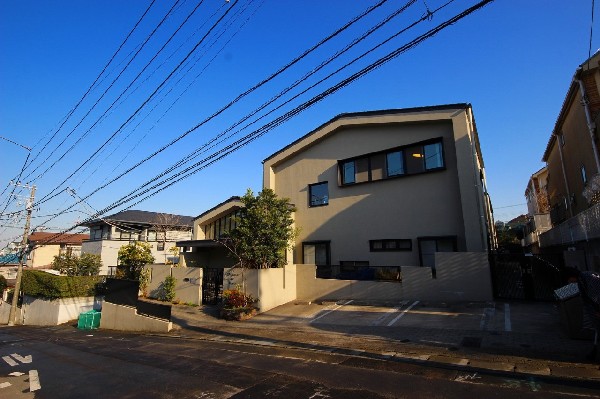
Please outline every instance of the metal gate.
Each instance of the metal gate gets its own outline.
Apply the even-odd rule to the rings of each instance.
[[[558,267],[546,260],[538,256],[533,255],[513,254],[492,254],[490,257],[494,294],[494,298],[550,301],[554,300],[554,290],[564,285],[561,271]]]
[[[220,268],[203,268],[202,291],[202,303],[206,305],[214,305],[221,301],[222,296],[223,284],[223,275],[224,269]]]

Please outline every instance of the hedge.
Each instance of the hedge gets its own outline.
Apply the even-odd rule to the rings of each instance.
[[[24,270],[22,277],[22,289],[24,294],[30,296],[47,298],[49,299],[96,296],[97,284],[104,281],[104,276],[57,276],[46,272],[31,270]]]

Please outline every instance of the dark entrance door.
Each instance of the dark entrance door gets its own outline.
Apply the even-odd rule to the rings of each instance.
[[[209,305],[215,305],[222,299],[223,281],[223,275],[224,269],[220,268],[203,268],[202,297],[202,303]]]

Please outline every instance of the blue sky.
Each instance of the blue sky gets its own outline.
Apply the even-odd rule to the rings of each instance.
[[[38,205],[34,213],[33,227],[43,224],[50,230],[66,228],[127,194],[221,132],[291,84],[404,3],[390,0],[274,79],[113,184],[87,198],[88,205],[79,204],[63,189],[70,187],[83,197],[209,116],[377,1],[237,1],[206,0],[115,105],[102,115],[133,80],[198,3],[194,0],[156,1],[96,86],[57,133],[61,120],[80,100],[151,1],[5,1],[0,2],[0,136],[30,147],[35,161],[24,171],[24,181],[36,183],[38,200],[58,191],[59,195]],[[175,184],[133,208],[195,216],[232,195],[242,195],[247,187],[259,192],[262,181],[262,159],[340,113],[468,102],[473,105],[496,219],[505,221],[526,211],[524,193],[529,176],[543,166],[541,158],[576,67],[588,57],[592,0],[568,2],[553,0],[510,1],[496,0],[284,123],[257,140],[186,179],[170,178]],[[456,0],[441,11],[272,114],[280,115],[477,2]],[[445,3],[440,0],[419,0],[389,23],[290,92],[295,95],[387,37]],[[19,173],[28,152],[1,139],[0,191]],[[173,76],[124,128],[119,127],[136,111],[227,9],[231,10]],[[98,103],[93,106],[146,37],[175,3],[174,11]],[[0,219],[0,242],[21,234],[23,219]],[[23,209],[19,202],[11,199],[4,213]],[[97,157],[91,157],[112,134],[116,136]],[[62,212],[69,207],[71,211],[51,220],[40,216]],[[592,40],[592,53],[600,46],[597,31]],[[4,210],[10,187],[0,199]],[[15,194],[25,195],[21,188]]]

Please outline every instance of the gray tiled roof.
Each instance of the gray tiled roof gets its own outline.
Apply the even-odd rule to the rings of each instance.
[[[161,223],[161,215],[165,215],[167,219],[175,219],[179,221],[173,225],[176,226],[181,226],[192,227],[193,223],[193,217],[190,216],[176,215],[164,213],[136,210],[126,210],[109,216],[86,223],[87,226],[95,224],[103,220],[119,222],[125,222],[141,224],[152,225]]]

